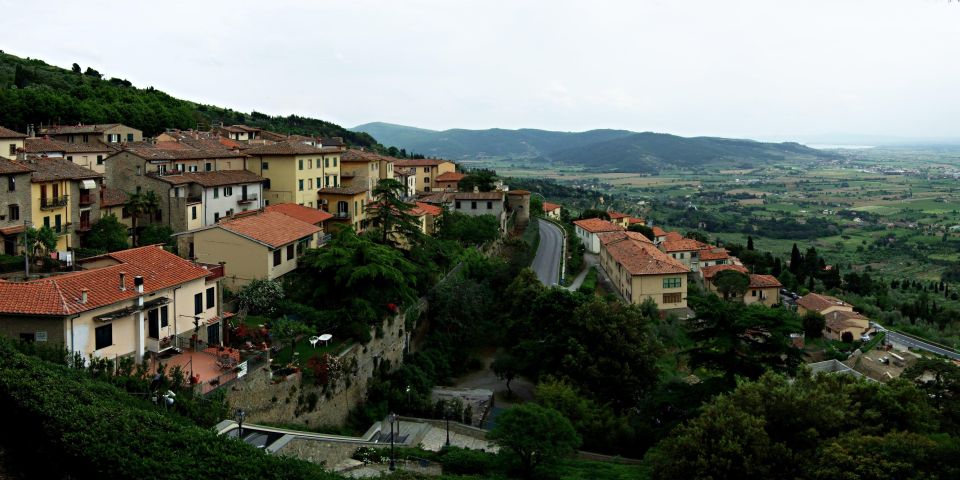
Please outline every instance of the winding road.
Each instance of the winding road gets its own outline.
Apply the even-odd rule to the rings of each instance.
[[[895,343],[909,347],[927,351],[932,353],[950,358],[956,360],[960,360],[960,355],[955,351],[946,349],[900,333],[888,330],[886,330],[886,338],[888,342]]]
[[[539,223],[539,245],[535,257],[531,266],[538,278],[544,285],[551,286],[559,284],[559,273],[563,248],[564,237],[559,227],[548,221],[541,219],[537,219]]]

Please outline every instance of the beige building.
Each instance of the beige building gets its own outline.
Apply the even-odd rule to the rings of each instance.
[[[109,144],[96,140],[86,143],[70,143],[48,138],[26,138],[24,142],[24,151],[29,154],[33,154],[51,157],[60,157],[101,174],[105,174],[105,159],[119,150],[119,144]]]
[[[755,303],[759,303],[767,306],[772,307],[780,303],[780,298],[779,291],[782,286],[781,282],[771,275],[753,274],[749,274],[750,283],[747,291],[744,295],[743,302],[748,305]]]
[[[301,221],[277,211],[258,211],[237,215],[232,218],[223,220],[214,225],[189,232],[180,233],[175,235],[192,234],[196,259],[201,262],[215,264],[222,263],[226,266],[228,274],[223,281],[227,287],[236,290],[255,279],[276,279],[296,269],[298,258],[309,248],[315,247],[323,232],[319,227]]]
[[[699,253],[703,250],[712,250],[711,246],[693,239],[685,238],[675,238],[668,234],[663,241],[659,244],[659,248],[673,258],[678,260],[685,265],[691,268],[692,272],[698,272],[700,264]]]
[[[849,333],[851,340],[858,340],[870,330],[869,320],[870,319],[854,311],[853,306],[835,297],[813,293],[809,293],[797,300],[798,314],[803,315],[811,311],[819,313],[825,317],[826,321],[824,332],[824,337],[835,340],[843,340],[843,333]]]
[[[600,252],[601,247],[600,234],[611,232],[616,232],[624,230],[621,227],[608,221],[597,218],[592,218],[573,221],[576,234],[583,244],[588,252],[596,254]]]
[[[653,300],[661,310],[687,308],[687,274],[691,271],[688,267],[657,249],[652,242],[641,234],[634,232],[615,231],[600,234],[600,264],[615,287],[625,300],[634,304],[640,304],[649,298]]]
[[[32,156],[26,156],[22,164],[31,169],[32,211],[31,215],[35,229],[45,226],[53,230],[58,238],[55,250],[61,253],[81,246],[81,238],[100,217],[99,210],[99,192],[103,176],[96,172],[73,163],[63,158]]]
[[[219,282],[222,267],[198,265],[183,259],[155,245],[115,252],[85,260],[81,265],[84,270],[27,282],[0,282],[0,333],[7,337],[61,346],[86,358],[115,359],[129,356],[139,361],[148,353],[159,353],[189,342],[195,331],[199,340],[212,344],[220,344],[222,336]]]
[[[363,231],[367,225],[367,209],[369,192],[365,186],[356,186],[326,187],[315,192],[322,209],[332,215],[331,223],[351,226],[357,232]]]
[[[466,176],[459,172],[445,172],[436,177],[436,190],[454,192],[459,191],[459,182]]]
[[[395,163],[396,166],[406,168],[412,168],[417,178],[416,185],[416,193],[431,192],[440,189],[440,185],[437,181],[437,178],[446,173],[456,171],[456,165],[452,162],[447,160],[431,159],[398,159]]]
[[[58,125],[40,129],[40,134],[49,138],[69,143],[88,143],[100,141],[109,144],[141,142],[143,138],[142,131],[119,123],[110,124],[76,125]]]
[[[294,203],[312,208],[323,209],[317,194],[318,189],[337,188],[341,186],[341,157],[344,152],[342,147],[319,147],[301,142],[288,140],[281,142],[253,147],[243,151],[250,156],[247,169],[265,178],[265,204],[286,203]]]
[[[9,160],[13,160],[17,158],[17,152],[24,148],[24,141],[27,135],[5,128],[0,125],[0,158],[4,158]]]
[[[394,179],[394,168],[393,164],[396,159],[371,152],[357,149],[348,149],[341,156],[340,175],[343,188],[365,188],[367,192],[367,202],[373,201],[372,191],[381,179]]]
[[[561,216],[562,207],[561,205],[548,202],[543,202],[543,210],[545,215],[549,218],[560,221]]]

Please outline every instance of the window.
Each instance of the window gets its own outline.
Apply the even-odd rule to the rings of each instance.
[[[232,186],[226,186],[228,187],[224,187],[224,196],[232,196]]]
[[[663,288],[678,288],[682,286],[682,279],[679,277],[673,277],[669,278],[663,278]]]
[[[424,185],[428,185],[430,182],[430,177],[424,177],[423,180]]]
[[[335,167],[337,166],[338,158],[339,157],[334,157],[333,160],[333,166]]]
[[[95,349],[99,350],[113,345],[112,336],[112,323],[95,328]]]
[[[104,161],[103,155],[97,155],[96,160],[96,164],[99,165],[103,165]]]
[[[172,196],[176,198],[176,197],[180,197],[180,187],[174,187]]]
[[[309,179],[308,180],[308,189],[311,190],[313,189],[313,179],[311,178]]]
[[[456,201],[455,204],[455,209],[461,209],[461,203],[460,201]]]
[[[71,155],[66,156],[67,160],[72,162],[73,160],[73,156]]]
[[[754,289],[755,290],[751,290],[751,296],[756,297],[758,295],[758,291]]]
[[[58,215],[55,215],[55,229],[54,227],[55,232],[60,233],[61,233],[62,229],[62,217],[60,214],[56,214]]]
[[[269,168],[269,162],[263,161],[262,164],[262,170],[268,170]]]
[[[682,300],[682,293],[665,293],[662,297],[662,303],[666,304],[671,303],[680,303]]]
[[[16,181],[15,177],[12,175],[7,177],[8,179],[7,184],[8,182],[8,191],[15,191],[16,189]]]
[[[169,314],[167,305],[160,308],[160,327],[167,327],[169,324]]]
[[[16,149],[16,144],[11,143],[10,145],[9,143],[9,155],[11,156],[15,156],[17,148]]]
[[[490,210],[493,208],[493,203],[492,201],[488,201],[487,204],[487,209]]]
[[[213,187],[213,198],[219,198],[219,189],[215,187],[214,189]]]
[[[298,162],[298,170],[303,170],[304,166],[303,159],[299,159]]]
[[[212,171],[212,163],[208,162],[206,162],[205,165],[205,171],[209,172]]]
[[[196,293],[194,296],[194,307],[195,315],[200,315],[203,311],[203,293]]]
[[[282,254],[280,249],[278,249],[273,251],[273,265],[274,267],[279,266],[282,262]]]
[[[430,171],[430,167],[424,167],[423,170],[424,173],[429,173]]]
[[[137,166],[136,173],[137,177],[138,176],[142,175],[142,168],[141,166]],[[138,187],[139,189],[139,186]]]
[[[475,201],[471,201],[471,209],[475,210],[476,208],[477,210],[477,202]]]
[[[329,187],[330,185],[330,177],[328,176],[329,177],[325,177],[324,187]]]
[[[20,210],[19,205],[15,204],[8,205],[8,221],[16,221],[20,219]]]
[[[295,247],[292,243],[286,247],[287,253],[287,259],[290,260],[294,258],[295,254]]]
[[[210,287],[206,289],[206,309],[210,309],[215,307],[215,287]]]
[[[298,181],[298,187],[299,191],[304,191],[304,181],[305,180],[301,179],[299,180]]]
[[[313,167],[313,159],[308,159],[308,164],[307,168],[310,169],[314,168]]]
[[[158,222],[162,221],[162,210],[158,209],[155,214],[155,220]]]
[[[191,218],[192,220],[196,220],[197,218],[197,208],[196,206],[192,206],[191,209]]]
[[[322,188],[323,183],[321,181],[321,177],[316,177],[316,184],[317,188]]]
[[[329,168],[330,164],[329,159],[330,161],[329,157],[325,157],[327,158],[324,158],[324,166],[325,168]]]
[[[133,142],[134,140],[134,134],[132,133],[128,133],[127,136],[127,141],[129,142]]]

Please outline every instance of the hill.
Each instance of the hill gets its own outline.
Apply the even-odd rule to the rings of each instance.
[[[488,158],[537,158],[555,150],[572,148],[627,136],[633,133],[625,130],[594,130],[583,132],[562,132],[532,129],[509,130],[505,129],[472,130],[464,129],[454,129],[439,131],[379,122],[374,122],[351,128],[352,131],[365,132],[377,138],[386,145],[394,145],[405,148],[409,152],[458,160],[463,159]]]
[[[536,159],[551,162],[580,165],[597,170],[652,173],[667,167],[690,168],[732,166],[749,166],[788,159],[805,160],[830,157],[835,154],[814,149],[795,143],[766,143],[749,140],[706,137],[689,138],[666,134],[646,132],[638,133],[622,130],[594,130],[583,132],[563,132],[529,129],[512,130],[500,129],[477,130],[455,129],[440,131],[376,122],[355,127],[350,130],[367,132],[387,144],[400,146],[409,151],[456,160],[481,158]]]
[[[616,171],[654,173],[666,167],[685,168],[720,167],[724,166],[741,167],[752,167],[771,162],[787,160],[812,160],[831,157],[835,154],[818,150],[795,143],[767,143],[750,140],[707,137],[694,137],[690,138],[658,133],[645,132],[602,142],[551,152],[544,157],[558,163],[584,165],[594,169]]]
[[[81,73],[79,65],[70,70],[49,65],[40,60],[19,57],[0,51],[0,125],[23,132],[27,125],[119,122],[143,130],[145,134],[154,135],[168,128],[190,129],[195,128],[205,129],[214,124],[244,124],[279,132],[343,137],[351,145],[381,148],[371,135],[352,132],[338,125],[321,120],[294,115],[286,116],[272,116],[257,112],[245,113],[225,108],[178,99],[152,87],[138,89],[128,81],[118,78],[108,78],[89,67]]]

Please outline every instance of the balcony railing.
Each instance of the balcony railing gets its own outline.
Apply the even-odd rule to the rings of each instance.
[[[339,211],[334,214],[336,218],[341,219],[349,219],[351,216],[349,212],[345,212]]]
[[[89,205],[93,203],[94,201],[94,197],[89,193],[82,193],[79,197],[79,204],[82,205]]]
[[[254,193],[252,193],[241,197],[238,201],[238,203],[249,203],[254,202],[258,200],[258,194]]]
[[[202,267],[209,271],[209,272],[206,278],[207,281],[215,280],[224,276],[225,272],[224,265],[220,264],[210,264],[197,262],[197,265]]]
[[[69,200],[67,195],[51,198],[40,198],[40,209],[52,209],[61,208],[67,205]]]

